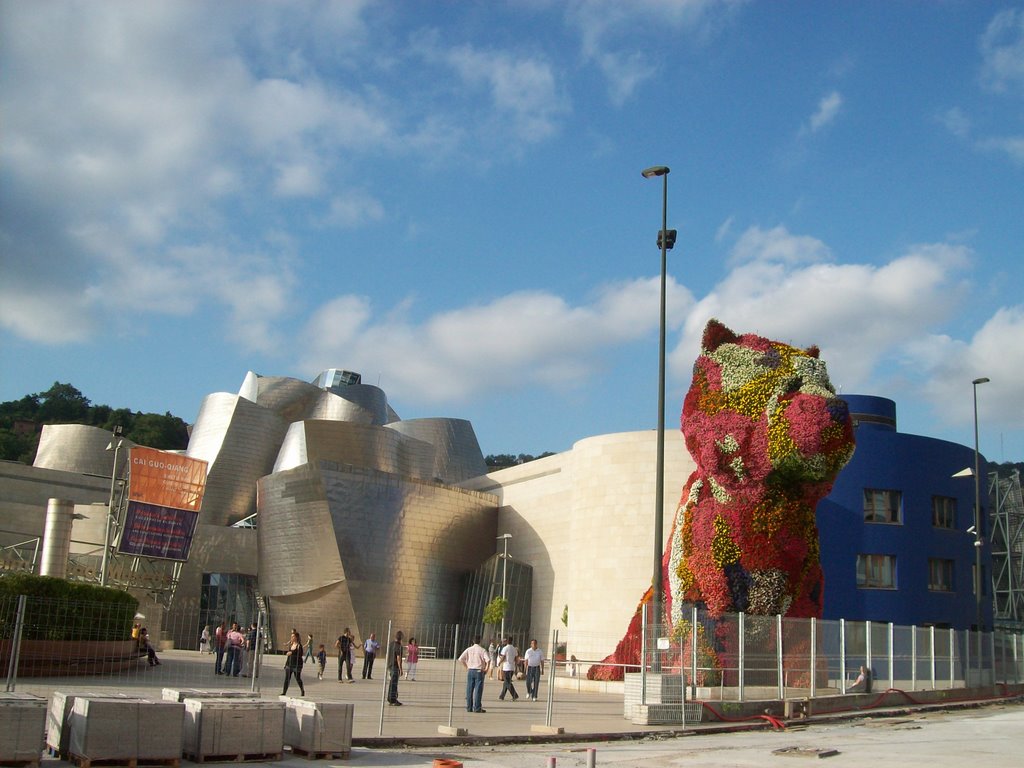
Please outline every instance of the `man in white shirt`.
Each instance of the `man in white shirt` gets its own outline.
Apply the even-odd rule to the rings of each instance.
[[[488,651],[482,647],[480,636],[476,636],[473,644],[463,651],[458,660],[467,668],[466,705],[467,712],[482,713],[486,712],[482,707],[482,695],[485,676],[490,663],[490,657]]]
[[[529,648],[525,651],[526,669],[526,682],[528,698],[533,701],[537,701],[539,688],[540,678],[543,673],[543,652],[538,647],[537,639],[531,639]]]
[[[506,694],[510,694],[513,701],[517,701],[519,697],[513,683],[513,679],[516,669],[516,665],[520,658],[517,647],[513,644],[513,638],[509,636],[505,644],[499,652],[502,665],[503,685],[502,690],[499,696],[500,700],[504,701]]]

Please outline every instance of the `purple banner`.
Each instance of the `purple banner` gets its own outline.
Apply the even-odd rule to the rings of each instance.
[[[198,518],[197,512],[183,510],[136,501],[129,501],[124,525],[117,551],[129,555],[185,561],[188,557]]]

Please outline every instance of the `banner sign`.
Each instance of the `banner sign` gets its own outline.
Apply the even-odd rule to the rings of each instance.
[[[144,557],[186,561],[188,557],[199,515],[194,512],[129,500],[125,521],[118,548],[119,553]]]
[[[128,493],[128,506],[118,546],[118,552],[129,555],[187,561],[202,502],[207,473],[207,462],[170,452],[137,446],[130,449]]]

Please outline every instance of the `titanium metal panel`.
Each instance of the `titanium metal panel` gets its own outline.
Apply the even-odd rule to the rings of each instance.
[[[204,399],[190,438],[187,456],[205,460],[210,464],[200,520],[206,524],[229,525],[256,512],[256,486],[258,479],[272,471],[275,458],[287,427],[286,423],[275,413],[240,396],[215,392]]]
[[[387,424],[387,428],[392,429],[404,435],[424,441],[434,446],[434,464],[431,476],[445,482],[455,484],[471,478],[486,474],[488,470],[471,422],[462,419],[446,418],[425,418],[401,421]]]
[[[287,422],[297,421],[305,417],[317,400],[322,394],[322,390],[313,384],[289,377],[269,377],[261,376],[250,371],[247,374],[239,391],[239,396],[275,412]]]
[[[275,473],[309,463],[316,465],[324,461],[367,467],[410,477],[428,479],[433,476],[434,446],[377,426],[331,421],[309,420],[289,426],[274,468]]]
[[[490,495],[407,478],[368,468],[322,462],[318,468],[307,466],[276,473],[261,480],[259,545],[261,567],[260,590],[271,597],[274,626],[292,626],[287,601],[275,600],[276,596],[296,597],[305,589],[309,598],[301,604],[302,613],[322,616],[327,622],[358,627],[361,620],[379,619],[384,611],[397,621],[413,624],[453,622],[459,618],[460,582],[465,573],[475,569],[493,553],[497,524],[497,499]],[[313,592],[316,586],[338,578],[338,563],[344,576],[336,588]],[[336,551],[331,555],[324,542],[329,541]]]
[[[34,467],[84,474],[111,477],[115,452],[105,450],[113,438],[112,432],[92,426],[75,424],[51,424],[43,426],[36,456],[33,463]],[[128,456],[128,448],[136,446],[132,441],[120,437],[123,442],[118,452],[118,477],[123,475]]]

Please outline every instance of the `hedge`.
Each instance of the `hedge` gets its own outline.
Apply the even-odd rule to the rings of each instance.
[[[138,606],[138,600],[126,592],[111,588],[76,582],[70,582],[59,578],[24,574],[10,574],[0,577],[0,635],[6,639],[13,635],[17,614],[18,596],[27,595],[25,619],[22,634],[23,639],[38,640],[114,640],[130,638],[134,619]]]

